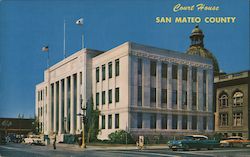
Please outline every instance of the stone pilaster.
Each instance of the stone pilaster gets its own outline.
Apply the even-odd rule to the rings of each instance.
[[[62,84],[60,79],[59,84],[59,123],[58,134],[61,134],[62,133],[62,129],[63,115],[62,110],[63,112],[62,99]]]
[[[156,74],[156,106],[157,108],[161,108],[162,107],[161,104],[162,104],[161,101],[161,93],[162,89],[161,85],[162,79],[162,63],[158,61],[157,63]]]
[[[182,65],[179,64],[178,67],[178,72],[177,81],[178,79],[177,84],[177,102],[178,110],[182,110],[182,105],[183,107],[182,100],[182,81],[183,83],[182,78],[182,71],[183,73],[182,69]]]
[[[76,103],[77,106],[76,107],[76,114],[77,114],[81,113],[81,109],[80,94],[81,94],[80,89],[81,89],[80,86],[81,88],[80,81],[80,72],[78,72],[77,75],[77,84],[76,89],[77,87],[76,92],[77,100],[76,98],[77,102]],[[76,127],[77,133],[81,133],[81,118],[80,116],[76,116]]]
[[[149,107],[150,105],[150,61],[147,59],[143,59],[142,62],[142,106],[145,107]]]
[[[68,87],[68,82],[66,77],[64,80],[64,120],[63,118],[64,122],[64,127],[66,128],[64,128],[66,133],[68,133],[69,129],[68,131],[68,91],[67,93]]]
[[[54,99],[53,100],[54,104],[53,102],[54,113],[53,118],[54,116],[53,122],[54,120],[53,125],[53,132],[55,132],[56,134],[57,130],[57,104],[56,100],[57,92],[56,93],[57,86],[55,81],[54,86]]]
[[[182,130],[182,115],[178,115],[177,129],[180,130]]]
[[[197,93],[197,110],[199,111],[203,111],[204,106],[203,99],[204,95],[203,90],[203,69],[199,68],[197,68],[197,88],[196,86],[197,90],[196,89]]]
[[[190,111],[192,110],[192,89],[193,91],[192,86],[192,67],[190,66],[188,66],[187,73],[187,110]]]
[[[167,120],[167,129],[170,130],[172,129],[172,114],[168,114],[167,117],[168,115]]]
[[[74,116],[76,116],[74,110],[75,109],[74,102],[74,77],[75,76],[71,75],[70,80],[71,81],[70,84],[70,134],[74,134],[75,132],[75,121]]]
[[[168,63],[168,68],[167,77],[168,75],[167,80],[167,107],[168,109],[172,109],[172,63]],[[171,115],[171,119],[172,121],[172,117]],[[172,125],[171,123],[171,127],[172,129]]]
[[[157,113],[156,118],[156,129],[158,130],[162,129],[161,124],[161,113]]]

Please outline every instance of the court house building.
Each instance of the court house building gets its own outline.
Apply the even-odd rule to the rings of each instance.
[[[200,133],[208,134],[213,132],[214,127],[213,110],[213,63],[211,60],[197,56],[149,46],[139,44],[131,42],[127,42],[123,44],[105,52],[87,49],[83,49],[68,57],[45,70],[44,75],[44,81],[36,86],[36,115],[39,121],[39,128],[42,133],[47,134],[57,133],[58,135],[73,134],[80,134],[82,127],[81,118],[75,114],[82,112],[81,107],[93,98],[94,109],[100,110],[99,121],[99,139],[107,139],[109,134],[117,130],[125,130],[133,134],[135,137],[139,135],[160,135],[167,136]]]

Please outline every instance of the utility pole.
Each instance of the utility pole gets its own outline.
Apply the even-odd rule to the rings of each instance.
[[[87,118],[85,114],[83,113],[86,111],[86,107],[81,107],[82,113],[78,113],[77,116],[81,116],[82,118],[83,125],[82,128],[82,143],[81,148],[86,148],[85,137],[85,125],[87,121]]]

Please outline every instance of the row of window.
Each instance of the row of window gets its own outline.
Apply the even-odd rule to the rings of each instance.
[[[120,71],[119,68],[120,67],[119,64],[119,59],[116,59],[115,62],[115,76],[119,76]],[[104,81],[106,78],[106,66],[104,63],[101,67],[102,73],[102,80]],[[112,62],[109,62],[108,65],[108,78],[112,78],[112,68],[113,70],[112,66]],[[96,82],[99,82],[100,80],[100,69],[98,66],[96,69]]]
[[[233,118],[232,125],[235,126],[243,126],[243,113],[241,112],[237,112],[233,113]],[[220,113],[219,116],[219,120],[220,126],[229,126],[229,118],[228,113]]]
[[[155,61],[150,61],[150,76],[156,76],[157,66],[157,62]],[[164,63],[162,63],[161,73],[162,77],[163,78],[167,78],[168,72],[168,64]],[[172,67],[172,77],[173,79],[177,79],[178,75],[178,66],[177,64],[173,64]],[[182,67],[182,80],[187,80],[187,76],[188,66],[184,65]],[[197,81],[197,69],[196,67],[192,67],[192,81],[195,82]],[[141,75],[142,73],[143,64],[142,63],[142,59],[140,58],[138,58],[138,74]],[[206,74],[207,76],[206,70],[203,70],[203,81],[206,82]]]
[[[105,129],[106,127],[106,115],[102,115],[101,118],[102,118],[101,129]],[[115,127],[114,125],[115,129],[117,129],[119,128],[119,114],[115,114],[114,117],[115,115]],[[112,114],[108,115],[108,129],[112,129],[112,115],[110,115]]]
[[[239,92],[236,92],[234,93],[232,99],[233,97],[233,107],[242,106],[243,106],[243,93],[238,91]],[[219,107],[222,108],[229,107],[228,98],[229,100],[228,94],[224,92],[219,98]]]
[[[168,115],[166,114],[162,114],[161,117],[161,129],[168,129],[168,125],[167,123],[168,119]],[[143,113],[137,113],[137,128],[141,129],[142,127],[143,129]],[[156,129],[156,114],[151,114],[150,117],[150,129]],[[171,129],[177,129],[178,125],[178,115],[172,115],[172,122]],[[198,119],[197,116],[192,116],[192,124],[191,128],[192,130],[196,130],[197,128]],[[187,129],[187,119],[188,119],[187,115],[182,115],[182,122],[181,129]],[[207,117],[203,117],[203,129],[206,130],[207,126]]]
[[[115,102],[119,102],[120,101],[119,94],[120,96],[119,88],[115,88]],[[101,104],[102,102],[102,105],[105,105],[106,103],[106,91],[102,91],[101,96],[102,100]],[[112,89],[109,89],[108,92],[108,102],[109,104],[112,103],[113,98],[112,97]],[[96,106],[98,106],[100,102],[99,101],[100,97],[100,93],[98,93],[100,92],[96,93]]]
[[[156,103],[156,88],[150,88],[150,102],[152,103]],[[163,103],[167,103],[167,89],[161,89],[161,102]],[[178,95],[177,90],[173,90],[172,93],[172,104],[177,104],[178,99]],[[142,100],[142,86],[138,86],[138,104],[141,104]],[[182,94],[182,103],[183,105],[187,105],[187,91],[184,91],[183,89]],[[192,106],[196,106],[197,104],[197,94],[196,92],[192,92]],[[203,101],[203,105],[206,106],[206,95],[204,92],[203,95],[204,93],[203,98],[204,96]]]
[[[37,93],[37,95],[38,101],[42,101],[43,99],[44,94],[44,90],[39,90]]]

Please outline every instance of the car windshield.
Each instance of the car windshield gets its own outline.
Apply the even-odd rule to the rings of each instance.
[[[184,136],[184,138],[182,139],[189,140],[193,140],[193,137],[191,136]]]

